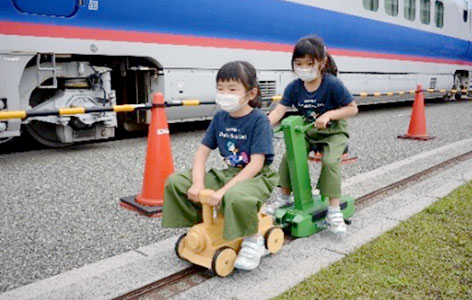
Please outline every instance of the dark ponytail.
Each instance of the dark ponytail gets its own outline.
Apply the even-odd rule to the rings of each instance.
[[[261,93],[259,85],[257,78],[257,74],[255,68],[249,62],[245,61],[234,61],[224,64],[220,69],[217,74],[216,78],[216,82],[233,80],[241,83],[245,88],[246,92],[254,88],[258,89],[256,97],[252,100],[247,103],[254,108],[261,108]]]
[[[293,69],[293,64],[295,59],[299,58],[303,58],[308,55],[310,57],[315,61],[322,61],[326,59],[326,62],[324,66],[321,70],[321,74],[329,73],[337,77],[338,70],[333,58],[329,55],[322,39],[314,35],[301,38],[296,44],[293,52],[292,59],[292,71]]]
[[[322,73],[324,73],[326,72],[331,74],[335,76],[337,76],[338,72],[337,66],[333,59],[331,55],[326,52],[327,56],[327,61],[322,71]]]

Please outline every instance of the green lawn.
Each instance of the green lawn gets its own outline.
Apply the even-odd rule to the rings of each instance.
[[[389,299],[472,299],[472,182],[469,182],[415,216],[403,222],[395,228],[360,248],[353,253],[307,279],[279,296],[275,299]]]

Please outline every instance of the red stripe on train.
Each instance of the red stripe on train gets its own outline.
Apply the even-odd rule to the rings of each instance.
[[[29,23],[4,21],[0,23],[0,34],[41,37],[66,38],[111,41],[118,41],[150,43],[222,48],[227,48],[270,51],[289,52],[293,52],[293,45],[232,39],[203,37],[157,33],[149,33],[133,31],[128,31],[110,30],[69,26],[63,26]],[[338,56],[357,57],[383,59],[424,62],[461,65],[468,65],[472,66],[472,62],[459,60],[397,54],[390,54],[342,49],[330,48],[328,53]]]

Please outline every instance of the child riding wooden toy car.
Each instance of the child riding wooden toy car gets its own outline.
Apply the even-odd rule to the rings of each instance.
[[[164,198],[163,213],[161,225],[165,228],[177,228],[193,226],[202,221],[202,205],[219,206],[218,210],[224,217],[212,219],[206,207],[206,221],[189,232],[188,237],[182,238],[182,245],[178,245],[177,250],[182,248],[182,257],[192,262],[214,269],[220,276],[225,276],[231,272],[233,267],[249,271],[256,269],[266,251],[264,235],[271,226],[272,220],[267,216],[263,217],[258,213],[271,194],[278,181],[277,173],[270,168],[274,157],[274,152],[270,122],[266,114],[259,109],[261,102],[260,89],[255,68],[250,63],[243,61],[233,61],[222,66],[216,76],[216,88],[215,101],[221,109],[216,112],[195,153],[192,169],[175,172],[168,177],[164,189]],[[217,149],[225,164],[225,168],[215,167],[208,169],[206,164],[211,151]],[[206,197],[200,200],[200,192],[206,189],[215,190]],[[279,229],[273,229],[280,237],[275,240],[282,241],[283,232]],[[221,270],[221,263],[229,269]],[[186,255],[193,252],[194,256]],[[234,261],[236,251],[238,255]]]
[[[211,270],[218,276],[225,277],[232,273],[237,255],[240,250],[243,237],[228,241],[223,239],[223,233],[224,217],[220,214],[215,212],[214,208],[208,204],[208,198],[214,191],[206,189],[200,192],[199,201],[202,205],[203,211],[203,222],[190,228],[188,232],[180,237],[176,243],[175,250],[178,257],[191,263],[205,267]],[[272,217],[262,213],[258,213],[259,222],[258,229],[258,233],[264,236],[266,249],[271,253],[275,253],[279,251],[283,244],[284,240],[284,234],[281,228],[274,226]]]

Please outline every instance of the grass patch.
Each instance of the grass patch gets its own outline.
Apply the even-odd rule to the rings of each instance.
[[[274,299],[350,299],[354,298],[399,299],[472,299],[472,182],[469,182],[416,215],[340,260],[310,277],[293,288],[286,291]]]

